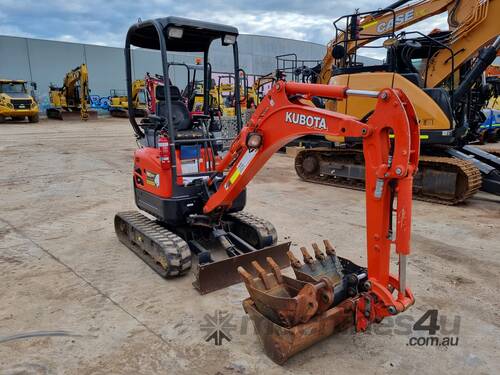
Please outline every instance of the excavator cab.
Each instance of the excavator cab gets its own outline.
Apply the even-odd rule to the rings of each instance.
[[[130,28],[127,35],[125,48],[126,74],[129,103],[129,119],[137,138],[139,147],[134,154],[133,178],[135,201],[138,208],[154,217],[154,222],[138,212],[119,212],[115,218],[115,229],[120,240],[163,277],[173,277],[187,273],[191,267],[192,261],[196,266],[194,286],[203,294],[239,282],[240,278],[236,270],[238,265],[247,266],[253,261],[264,262],[265,258],[271,256],[283,267],[289,264],[286,254],[290,243],[276,245],[277,235],[273,225],[265,220],[243,212],[246,201],[246,190],[242,191],[228,209],[213,215],[205,215],[203,211],[204,204],[225,176],[215,169],[227,151],[224,146],[234,138],[221,136],[219,119],[209,101],[212,83],[209,51],[215,45],[232,50],[235,78],[240,74],[237,39],[239,30],[230,26],[175,17],[167,17],[137,23]],[[159,50],[162,64],[162,74],[155,88],[155,113],[137,123],[132,107],[132,46],[141,48]],[[200,54],[203,59],[203,112],[193,112],[188,109],[189,103],[175,84],[169,68],[180,64],[170,61],[171,53],[182,52]],[[236,134],[242,130],[240,101],[234,103]],[[240,94],[240,79],[234,81],[234,97]],[[209,179],[215,182],[208,184]]]

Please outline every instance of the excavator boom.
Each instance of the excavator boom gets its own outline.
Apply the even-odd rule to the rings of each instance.
[[[375,40],[375,39],[403,29],[445,11],[457,1],[455,0],[421,0],[407,5],[408,1],[400,1],[388,7],[383,10],[369,13],[359,17],[358,34],[359,40],[355,41],[350,41],[346,43],[346,54],[352,53],[357,49]],[[330,79],[333,66],[336,65],[342,66],[341,62],[335,60],[332,54],[333,48],[347,38],[344,32],[339,32],[334,39],[329,42],[327,46],[327,50],[323,59],[318,83],[328,83]]]
[[[385,89],[380,92],[350,90],[346,87],[278,81],[263,100],[233,143],[228,153],[216,168],[219,176],[224,173],[224,179],[214,176],[209,180],[208,185],[219,187],[208,199],[203,210],[205,214],[217,216],[229,208],[245,187],[278,149],[295,139],[305,135],[321,135],[357,137],[363,139],[363,151],[366,162],[366,207],[368,276],[364,284],[368,288],[353,296],[352,301],[357,307],[353,313],[357,317],[347,315],[342,324],[353,323],[358,330],[365,330],[370,323],[381,321],[385,316],[394,315],[405,310],[415,302],[413,296],[406,284],[406,257],[410,252],[411,215],[412,207],[412,181],[418,164],[419,146],[419,133],[417,121],[413,107],[404,94],[400,90]],[[262,281],[254,280],[248,271],[241,266],[239,270],[256,307],[249,300],[243,304],[254,320],[260,305],[262,314],[272,320],[279,316],[289,316],[281,319],[283,324],[291,325],[290,314],[297,318],[292,321],[307,323],[315,314],[297,307],[285,314],[280,310],[283,305],[283,299],[275,300],[275,288],[271,286],[270,277],[276,278],[279,285],[284,280],[274,260],[268,258],[267,262],[274,271],[274,276],[267,275],[262,267],[256,262],[252,263]],[[314,96],[342,100],[353,94],[378,98],[375,112],[365,124],[354,117],[307,105],[301,100]],[[269,355],[279,362],[286,360],[293,352],[272,344]],[[322,293],[333,293],[334,285],[333,279],[326,277],[314,284],[316,289]],[[399,276],[390,275],[390,252],[392,244],[399,256]],[[318,295],[311,291],[311,286],[300,284],[298,295],[307,294],[312,307]],[[300,275],[305,276],[292,253],[288,253],[294,270],[301,269]],[[329,270],[335,269],[335,275],[342,274],[341,267],[334,264]],[[325,259],[319,250],[315,246],[316,259]],[[310,263],[313,259],[303,250],[305,261]],[[396,225],[392,224],[393,211],[396,212]],[[394,200],[397,196],[397,204],[394,209]],[[327,253],[333,254],[328,245]],[[279,342],[284,337],[275,337]]]
[[[97,112],[89,110],[90,96],[88,72],[86,64],[82,64],[69,72],[65,76],[62,88],[51,85],[49,89],[50,106],[47,110],[47,115],[49,118],[60,119],[70,118],[72,114],[79,112],[81,120],[86,121],[92,116],[92,118],[97,118]]]
[[[500,12],[500,0],[457,0],[452,1],[424,0],[408,4],[399,2],[389,9],[345,16],[336,21],[336,37],[329,43],[318,82],[336,85],[346,85],[354,89],[380,90],[386,86],[403,90],[415,107],[421,132],[422,149],[419,170],[414,182],[414,198],[430,202],[452,205],[464,202],[481,189],[494,194],[500,194],[500,160],[493,155],[486,155],[472,146],[462,147],[479,136],[479,129],[482,122],[481,109],[487,102],[488,85],[480,79],[484,70],[494,59],[500,45],[497,17]],[[326,142],[317,142],[322,146],[303,150],[296,157],[296,171],[301,178],[310,182],[355,189],[364,189],[364,162],[360,147],[355,140],[342,137],[326,137]],[[360,118],[369,117],[376,100],[353,97],[343,101],[328,100],[325,104],[327,108]],[[380,38],[386,38],[387,60],[377,66],[363,66],[358,63],[357,55],[359,48]],[[395,32],[437,14],[448,12],[448,30],[433,30],[428,36],[418,31]],[[343,21],[347,21],[344,29],[339,28]]]

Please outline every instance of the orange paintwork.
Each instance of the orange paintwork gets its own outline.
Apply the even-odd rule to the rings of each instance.
[[[261,102],[249,121],[234,141],[225,157],[216,163],[216,171],[225,176],[217,191],[210,196],[204,207],[205,214],[216,213],[229,207],[247,185],[276,151],[296,138],[307,135],[337,136],[362,138],[365,162],[366,200],[366,226],[368,270],[368,278],[372,289],[357,296],[356,315],[356,328],[363,331],[370,323],[405,310],[415,302],[410,288],[401,289],[398,277],[390,273],[390,253],[392,245],[398,255],[408,255],[410,251],[413,177],[417,170],[419,150],[419,130],[415,110],[404,93],[397,89],[385,89],[381,91],[375,105],[375,111],[366,123],[362,123],[355,117],[325,109],[309,106],[307,100],[314,96],[340,100],[346,100],[346,86],[312,84],[278,81]],[[136,151],[134,169],[141,168],[140,177],[145,180],[146,170],[159,175],[159,186],[145,183],[137,187],[164,198],[172,197],[172,169],[162,170],[159,161],[159,150],[154,148],[143,148]],[[263,139],[259,149],[249,150],[246,144],[247,136],[251,133],[259,133]],[[389,236],[392,192],[397,196],[397,202],[394,228],[395,236]],[[177,175],[182,174],[180,156],[177,150]],[[182,180],[179,176],[176,183],[181,184]],[[389,137],[390,133],[394,134],[393,141]]]
[[[387,307],[394,307],[399,313],[415,302],[409,289],[399,290],[399,279],[389,273],[391,245],[395,245],[396,253],[406,256],[410,251],[413,176],[416,172],[419,152],[419,132],[417,119],[413,107],[406,96],[398,89],[384,89],[379,97],[373,114],[367,123],[362,123],[355,117],[302,104],[297,100],[289,99],[291,95],[304,94],[306,98],[316,96],[334,99],[345,99],[346,87],[278,81],[268,93],[233,143],[228,153],[216,168],[220,172],[228,171],[218,190],[208,200],[204,208],[205,213],[216,211],[223,207],[228,207],[276,151],[294,139],[307,135],[362,137],[366,169],[366,208],[368,275],[372,288],[371,296],[376,295],[377,299],[373,300],[374,312],[369,322],[389,315]],[[388,238],[391,209],[391,196],[389,184],[393,185],[397,196],[395,240]],[[247,134],[255,132],[261,134],[263,140],[259,150],[250,151],[246,145]],[[394,144],[391,164],[389,160],[391,145],[389,137],[391,131],[394,135]],[[400,292],[396,296],[388,289],[389,285]],[[376,194],[377,187],[382,187],[380,194]],[[357,329],[364,328],[361,322]]]
[[[138,177],[144,180],[144,184],[142,185],[135,183],[136,187],[162,198],[168,198],[172,197],[172,187],[171,183],[172,179],[172,168],[164,169],[161,168],[159,156],[159,149],[157,148],[144,147],[136,150],[134,154],[134,181]],[[205,153],[205,149],[201,148],[198,168],[200,172],[206,172],[205,162],[207,156],[211,158],[213,162],[218,163],[220,159],[214,157],[212,152]],[[176,151],[177,185],[183,185],[183,178],[178,176],[182,174],[182,164],[180,156],[180,151],[178,148]],[[159,186],[147,183],[147,172],[153,173],[159,176]],[[137,169],[141,170],[140,175],[137,170]]]

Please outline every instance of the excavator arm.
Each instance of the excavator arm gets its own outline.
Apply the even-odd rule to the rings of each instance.
[[[416,117],[412,105],[400,90],[387,89],[377,92],[350,90],[346,87],[278,81],[264,98],[249,121],[234,141],[228,153],[217,167],[220,176],[227,171],[217,190],[209,198],[204,207],[205,214],[217,214],[227,209],[246,186],[276,151],[294,139],[307,135],[321,135],[358,137],[363,139],[363,150],[366,163],[366,208],[368,275],[371,291],[359,303],[359,308],[364,310],[355,324],[362,331],[371,321],[379,321],[385,316],[403,311],[414,302],[411,292],[406,286],[406,257],[410,251],[410,241],[412,198],[412,180],[418,164],[419,146],[419,131]],[[301,101],[313,96],[341,100],[350,95],[364,95],[378,98],[375,111],[365,124],[354,117],[306,105]],[[389,268],[391,244],[400,256],[400,273],[397,277],[390,274]],[[395,236],[392,226],[393,209],[396,214]],[[393,200],[397,195],[397,207],[393,208]],[[208,183],[214,185],[217,177],[213,177]],[[396,298],[392,290],[398,290]],[[368,314],[366,312],[369,299]],[[391,141],[390,134],[394,136]]]
[[[346,54],[352,53],[357,49],[373,41],[378,37],[386,36],[392,31],[396,32],[438,14],[442,13],[458,2],[455,0],[421,0],[408,5],[400,6],[398,5],[407,3],[407,1],[400,1],[382,10],[360,17],[358,26],[359,34],[359,40],[347,42]],[[331,77],[332,67],[336,62],[332,54],[334,46],[343,41],[345,36],[341,30],[335,38],[328,43],[327,50],[322,63],[318,83],[328,83]]]
[[[88,120],[89,115],[88,114],[88,105],[90,96],[88,80],[88,72],[86,64],[82,64],[80,68],[80,99],[81,109],[80,113],[81,115],[81,119],[85,121]]]
[[[500,28],[498,25],[498,17],[500,14],[500,0],[465,0],[458,2],[457,6],[449,10],[449,16],[448,21],[450,28],[450,35],[448,43],[449,50],[445,49],[438,50],[430,59],[426,71],[426,81],[428,87],[438,87],[443,81],[449,77],[452,71],[452,63],[451,54],[453,54],[453,68],[455,71],[466,62],[475,56],[480,48],[494,41],[500,35]]]
[[[393,9],[389,8],[371,14],[360,16],[358,29],[358,39],[346,42],[346,54],[352,53],[357,49],[375,40],[379,37],[386,36],[392,31],[396,32],[435,15],[448,12],[448,22],[450,34],[446,42],[447,48],[440,49],[430,58],[422,75],[425,80],[427,87],[437,87],[450,76],[453,70],[457,70],[460,66],[475,56],[480,48],[492,42],[499,34],[497,19],[500,12],[500,0],[423,0],[403,6],[398,6]],[[333,48],[345,39],[344,31],[340,31],[336,37],[328,43],[327,50],[322,63],[318,83],[329,83],[333,66],[340,63],[332,57]],[[453,57],[453,68],[451,55]]]
[[[68,103],[72,101],[79,102],[80,106],[80,111],[81,119],[85,121],[89,119],[88,108],[88,104],[90,100],[89,82],[88,77],[88,72],[86,64],[82,64],[68,73],[65,77],[64,82],[63,88],[63,92],[66,98],[66,102]],[[78,83],[79,85],[78,93],[79,97],[75,97],[77,90]]]

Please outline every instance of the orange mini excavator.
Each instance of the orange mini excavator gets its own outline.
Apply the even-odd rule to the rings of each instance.
[[[412,180],[418,163],[419,147],[419,131],[413,106],[399,89],[385,89],[379,92],[349,89],[349,87],[277,81],[263,99],[246,125],[242,127],[228,149],[221,149],[220,139],[214,137],[212,131],[217,125],[207,106],[203,114],[191,117],[184,103],[180,101],[177,88],[168,77],[168,52],[179,51],[201,53],[204,58],[205,96],[208,96],[208,49],[217,42],[232,47],[235,75],[238,71],[237,29],[228,26],[174,17],[139,22],[129,29],[125,45],[128,91],[132,84],[130,45],[160,50],[165,84],[157,90],[158,107],[155,115],[136,123],[133,111],[129,111],[129,117],[138,139],[139,148],[134,154],[133,181],[136,203],[140,210],[152,215],[153,219],[134,211],[117,213],[114,224],[119,239],[164,277],[171,277],[187,273],[193,258],[198,262],[195,285],[203,294],[234,283],[242,276],[252,297],[245,301],[245,309],[257,317],[289,331],[306,324],[320,324],[319,337],[352,325],[361,330],[387,316],[399,314],[415,302],[413,296],[406,284],[406,258],[409,253],[412,209]],[[315,245],[316,261],[303,249],[305,264],[300,263],[289,250],[289,244],[276,245],[277,234],[271,223],[242,212],[245,204],[245,187],[276,151],[291,141],[306,135],[340,136],[362,138],[366,169],[366,205],[367,269],[335,255],[329,242],[324,255]],[[308,104],[313,96],[341,101],[352,95],[377,98],[376,108],[367,121],[329,110],[313,107]],[[299,337],[298,342],[264,334],[273,359],[279,363],[297,351],[310,345],[315,336]],[[390,253],[392,245],[399,256],[399,276],[390,274]],[[291,260],[298,279],[287,278],[279,272]],[[238,79],[235,83],[235,96],[240,91]],[[216,259],[221,251],[225,258]],[[236,114],[241,114],[237,103]]]

